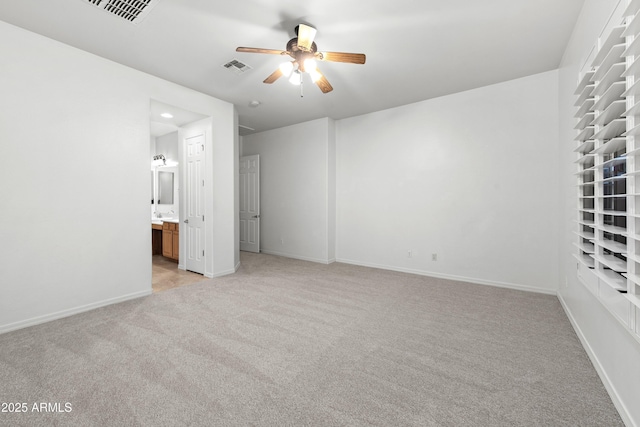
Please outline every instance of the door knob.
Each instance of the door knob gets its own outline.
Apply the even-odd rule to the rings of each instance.
[[[184,223],[189,223],[189,221],[190,220],[186,219],[185,218]]]
[[[257,219],[260,218],[260,215],[255,215],[251,217]]]

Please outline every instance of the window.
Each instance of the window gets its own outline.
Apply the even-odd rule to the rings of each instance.
[[[587,69],[580,74],[576,91],[576,136],[578,209],[575,246],[579,280],[640,340],[640,0],[632,0],[625,8],[621,25],[611,28],[599,39]]]

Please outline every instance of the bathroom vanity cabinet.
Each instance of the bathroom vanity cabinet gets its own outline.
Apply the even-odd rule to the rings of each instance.
[[[163,226],[162,223],[152,223],[152,255],[162,255],[163,251],[162,244],[162,230]]]
[[[166,257],[177,261],[179,257],[179,226],[177,223],[167,222],[163,222],[162,227],[162,255]]]

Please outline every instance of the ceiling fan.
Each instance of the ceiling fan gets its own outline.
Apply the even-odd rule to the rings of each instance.
[[[317,30],[310,26],[301,23],[295,29],[296,37],[289,40],[284,51],[280,50],[245,47],[237,47],[236,52],[272,54],[281,55],[289,55],[294,60],[281,64],[279,68],[264,80],[264,83],[271,84],[283,76],[288,77],[291,83],[299,85],[302,81],[302,73],[307,72],[323,93],[328,93],[334,89],[318,68],[316,60],[357,64],[364,64],[366,60],[366,55],[359,53],[329,52],[318,52],[316,44],[314,40]]]

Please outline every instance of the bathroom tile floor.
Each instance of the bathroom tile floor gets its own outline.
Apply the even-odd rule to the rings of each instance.
[[[153,255],[152,260],[153,265],[152,270],[152,286],[153,292],[158,292],[174,288],[199,282],[206,279],[203,275],[183,270],[178,269],[178,265],[176,262],[166,258],[161,255]]]

